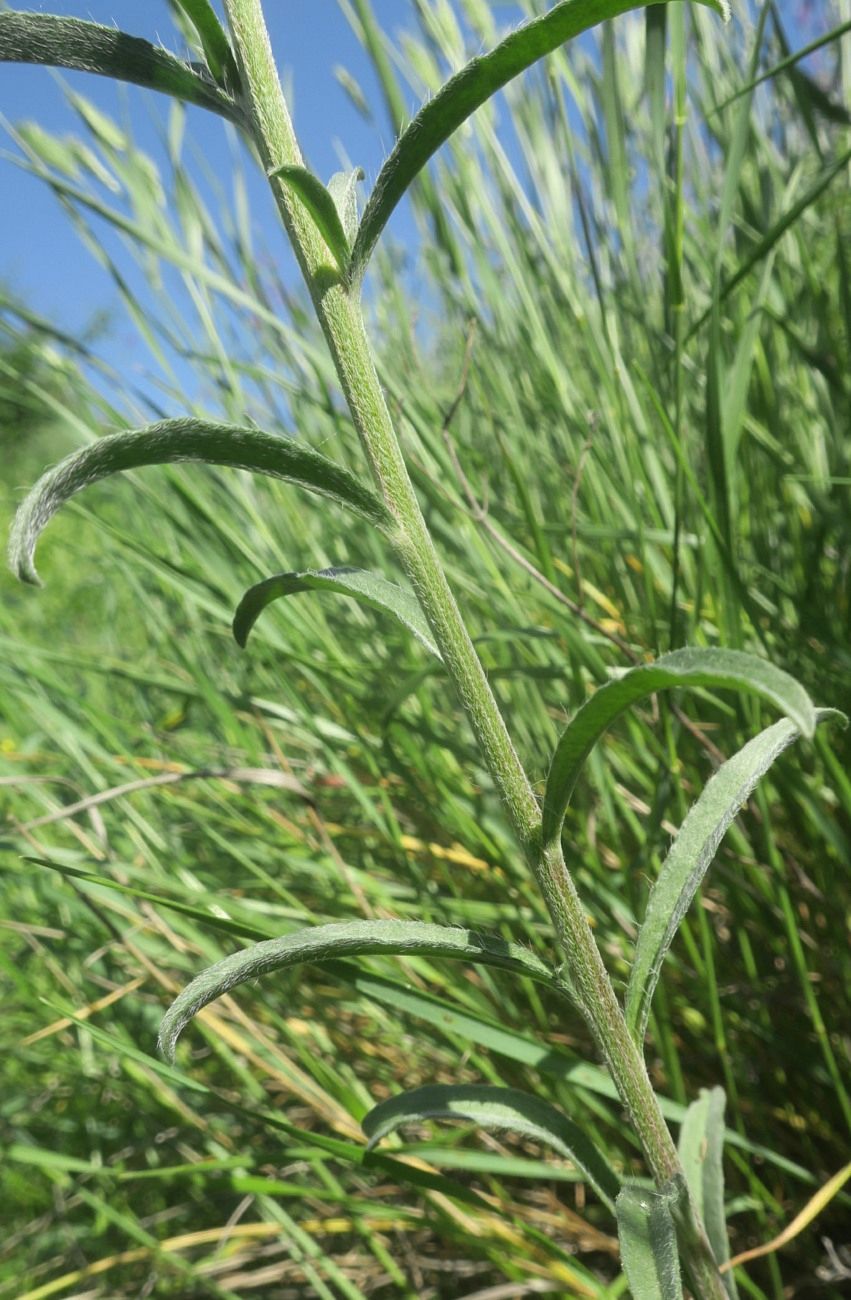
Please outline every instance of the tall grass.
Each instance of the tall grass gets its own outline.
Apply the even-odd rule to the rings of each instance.
[[[228,621],[244,587],[278,568],[388,567],[377,540],[333,510],[307,511],[291,489],[231,471],[163,466],[104,484],[56,522],[43,550],[44,595],[3,588],[0,765],[6,815],[0,955],[7,991],[2,1200],[15,1211],[0,1258],[0,1294],[209,1294],[471,1296],[493,1285],[602,1297],[622,1292],[614,1237],[575,1173],[532,1144],[429,1127],[404,1153],[362,1154],[359,1121],[377,1099],[424,1082],[495,1082],[532,1090],[560,1105],[620,1168],[634,1143],[584,1029],[532,983],[418,957],[318,967],[270,978],[201,1014],[185,1072],[149,1055],[162,1007],[190,975],[247,939],[356,915],[475,925],[547,954],[550,929],[444,678],[401,630],[352,604],[305,594],[263,615],[244,655],[231,642]],[[423,244],[381,254],[372,309],[383,383],[399,419],[419,495],[523,758],[540,787],[562,723],[611,668],[684,642],[760,648],[840,708],[849,700],[849,353],[847,71],[832,41],[818,70],[788,70],[720,107],[787,53],[774,11],[722,44],[698,6],[628,21],[555,55],[472,119],[413,196]],[[700,1086],[723,1082],[728,1094],[728,1206],[734,1253],[772,1238],[838,1167],[851,1115],[845,1018],[850,795],[847,740],[836,735],[776,769],[730,832],[699,903],[679,931],[652,1019],[652,1075],[673,1121]],[[270,420],[354,467],[357,451],[316,326],[249,239],[237,175],[212,216],[185,160],[174,108],[168,173],[155,185],[151,161],[80,116],[81,145],[64,144],[60,167],[43,136],[20,130],[20,153],[70,205],[83,237],[124,283],[101,221],[120,222],[143,268],[164,287],[154,318],[126,301],[156,360],[181,359],[154,406],[80,371],[78,352],[11,315],[0,377],[8,506],[45,461],[95,433],[185,409],[183,372],[196,368],[198,414]],[[609,733],[568,816],[565,845],[610,968],[623,981],[646,894],[671,835],[717,760],[758,724],[758,705],[709,696],[647,709]],[[391,105],[430,91],[496,32],[493,13],[472,0],[418,5],[419,28],[394,47],[370,28],[366,4],[351,7]],[[839,1294],[849,1200],[840,1192],[815,1226],[736,1275],[745,1295]],[[681,130],[662,127],[662,34]],[[138,779],[140,788],[69,815],[67,806]],[[176,313],[168,288],[178,271],[196,314]],[[85,146],[120,186],[114,200],[85,163]],[[839,4],[823,14],[824,32],[848,17]],[[180,783],[144,787],[147,777],[180,772]]]

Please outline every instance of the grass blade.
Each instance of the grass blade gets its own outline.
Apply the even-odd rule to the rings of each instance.
[[[175,7],[184,13],[197,32],[209,70],[216,82],[226,90],[237,93],[240,87],[240,79],[234,55],[228,37],[209,0],[171,0]]]
[[[641,1300],[683,1300],[675,1230],[668,1197],[663,1193],[628,1185],[623,1187],[617,1199],[616,1210],[622,1263],[633,1295]]]
[[[337,567],[316,571],[293,572],[277,574],[250,588],[240,602],[233,620],[234,637],[240,646],[245,646],[248,636],[258,617],[269,604],[282,597],[309,590],[329,591],[352,597],[362,604],[393,614],[431,654],[442,658],[414,593],[387,580],[378,574],[350,567]]]
[[[141,38],[91,22],[69,17],[12,11],[0,13],[0,60],[62,67],[111,77],[159,91],[215,112],[242,126],[244,116],[235,101],[219,87],[173,55]]]
[[[567,992],[547,966],[523,948],[496,937],[479,935],[463,927],[450,927],[412,921],[379,920],[335,923],[304,929],[280,938],[266,941],[233,954],[210,967],[189,984],[170,1007],[163,1019],[159,1035],[159,1048],[169,1060],[173,1059],[176,1042],[188,1022],[206,1005],[234,987],[269,971],[287,969],[300,964],[333,960],[344,956],[375,954],[416,955],[461,959],[502,968],[546,984],[564,996]]]
[[[771,226],[740,264],[734,274],[724,280],[718,291],[718,303],[723,302],[772,251],[787,232],[791,230],[800,217],[819,199],[837,177],[842,176],[851,160],[851,149],[847,149],[821,171],[812,184]],[[688,332],[687,338],[691,339],[703,326],[711,315],[712,307],[708,307],[700,316]]]
[[[723,1156],[725,1096],[723,1088],[715,1087],[711,1089],[701,1089],[698,1099],[689,1106],[680,1129],[678,1149],[681,1162],[694,1206],[705,1227],[712,1250],[719,1267],[730,1258],[724,1202]],[[738,1295],[732,1273],[728,1272],[724,1278],[725,1285],[732,1300]]]
[[[326,496],[360,514],[385,531],[391,528],[390,516],[378,498],[340,466],[298,441],[252,429],[186,418],[163,421],[141,429],[106,436],[67,457],[39,480],[17,512],[10,537],[9,558],[13,572],[24,581],[39,584],[33,560],[37,537],[53,515],[72,495],[90,484],[117,472],[152,464],[199,461],[260,472],[296,484]]]
[[[350,254],[349,243],[334,197],[316,176],[302,166],[285,164],[274,168],[268,173],[270,178],[275,177],[283,181],[292,191],[307,209],[318,230],[333,256],[340,272],[344,274],[348,266]]]
[[[634,0],[563,0],[547,12],[513,32],[487,54],[474,59],[446,83],[433,99],[426,103],[405,130],[381,169],[364,211],[351,257],[351,277],[354,282],[360,280],[384,226],[408,187],[436,151],[471,114],[514,77],[576,35],[605,20],[642,6]],[[726,0],[701,0],[726,18],[730,15]]]
[[[109,877],[67,864],[29,855],[23,861],[55,871],[73,881],[94,885],[133,898],[137,898],[186,916],[215,931],[241,938],[262,938],[262,932],[250,925],[213,912],[206,912],[201,908],[178,899],[123,883]]]
[[[618,716],[633,704],[662,689],[678,687],[726,687],[753,693],[781,708],[805,736],[812,736],[816,723],[816,709],[806,691],[794,678],[769,662],[743,652],[720,649],[685,648],[660,657],[655,662],[638,666],[603,686],[580,708],[559,739],[548,774],[543,813],[543,832],[546,843],[557,839],[583,763],[597,741]]]
[[[361,1122],[371,1149],[384,1137],[405,1124],[420,1123],[425,1119],[446,1118],[467,1120],[483,1128],[514,1132],[544,1144],[575,1164],[587,1178],[605,1204],[613,1211],[620,1188],[620,1181],[608,1162],[588,1139],[583,1130],[559,1110],[537,1097],[516,1089],[475,1085],[431,1085],[405,1092],[377,1105]]]
[[[675,934],[728,828],[759,781],[775,760],[800,734],[799,728],[788,719],[782,719],[750,741],[715,773],[686,817],[650,894],[644,919],[638,937],[627,990],[625,1011],[628,1024],[637,1041],[643,1041],[651,1002],[663,961]],[[816,722],[842,718],[835,710],[816,710]]]
[[[778,75],[818,50],[835,41],[851,30],[851,19],[849,19],[790,54],[759,75],[740,87],[712,110],[712,114],[719,114],[739,98],[750,93],[758,86]]]
[[[726,1265],[726,1269],[731,1269],[751,1260],[772,1254],[784,1246],[810,1225],[818,1215],[822,1213],[851,1177],[851,1161],[827,1181],[780,1233],[770,1241],[740,1253]]]

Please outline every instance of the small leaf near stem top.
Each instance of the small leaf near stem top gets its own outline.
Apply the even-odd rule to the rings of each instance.
[[[171,0],[172,5],[184,13],[197,32],[210,73],[218,84],[228,92],[239,94],[240,80],[233,52],[226,34],[209,0]]]
[[[318,178],[303,166],[283,164],[270,169],[269,178],[278,178],[286,184],[306,207],[325,243],[333,255],[338,269],[342,276],[346,274],[350,257],[349,241],[335,199]]]
[[[357,186],[364,178],[364,170],[358,167],[349,171],[340,171],[333,174],[328,183],[328,191],[334,200],[348,243],[351,244],[356,236],[358,220],[357,199]]]

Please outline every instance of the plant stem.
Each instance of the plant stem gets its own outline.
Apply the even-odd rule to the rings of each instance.
[[[580,1009],[609,1068],[658,1185],[681,1173],[677,1152],[658,1105],[642,1056],[630,1034],[560,847],[542,846],[540,809],[452,593],[414,493],[374,365],[358,299],[341,278],[311,217],[279,178],[270,180],[283,221],[307,284],[373,477],[398,526],[394,541],[399,558],[417,594],[524,853],[546,901]],[[244,106],[265,171],[284,165],[302,165],[302,158],[278,77],[259,0],[224,0],[243,83]],[[683,1241],[695,1294],[706,1300],[725,1300],[726,1294],[701,1223],[690,1214]]]

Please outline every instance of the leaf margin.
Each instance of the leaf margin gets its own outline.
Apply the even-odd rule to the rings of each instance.
[[[600,686],[576,711],[559,738],[550,763],[544,796],[542,836],[546,844],[556,843],[584,761],[602,735],[628,708],[660,690],[693,687],[730,688],[750,692],[774,704],[797,722],[802,733],[809,737],[814,733],[816,708],[807,692],[792,676],[770,662],[741,651],[712,647],[684,647],[650,662],[637,665]]]
[[[296,484],[354,510],[390,537],[395,529],[391,515],[374,491],[363,486],[349,471],[295,438],[273,435],[256,428],[219,424],[186,416],[103,436],[70,454],[40,477],[18,508],[11,527],[8,551],[9,565],[18,578],[33,585],[41,585],[34,563],[35,546],[44,527],[67,500],[85,487],[115,473],[154,464],[197,462],[253,471]]]
[[[489,52],[471,60],[430,97],[403,131],[380,171],[368,200],[351,250],[350,282],[359,284],[377,242],[393,210],[427,162],[472,113],[520,73],[565,42],[598,23],[646,5],[644,0],[562,0],[550,9],[509,34]],[[726,23],[730,16],[729,0],[697,0],[720,15]]]
[[[644,1041],[650,1008],[663,963],[677,930],[717,852],[724,835],[758,783],[775,761],[802,734],[793,722],[785,717],[752,737],[714,773],[687,814],[652,887],[635,945],[624,1003],[624,1014],[633,1039],[639,1047]],[[698,824],[720,792],[725,801],[721,813],[707,834]],[[817,722],[841,721],[847,726],[846,716],[834,709],[816,709]],[[695,861],[689,862],[694,850],[689,840],[695,833],[703,838]],[[732,780],[738,782],[727,794],[727,787]],[[751,766],[754,755],[758,757],[755,766]],[[672,882],[680,887],[672,891]]]
[[[440,661],[442,656],[434,640],[414,592],[390,581],[371,571],[349,566],[333,566],[325,569],[284,572],[273,575],[250,587],[243,596],[235,612],[232,625],[234,638],[243,649],[246,645],[248,637],[259,616],[273,601],[306,591],[329,591],[346,596],[372,608],[392,614],[407,628],[419,643]],[[371,580],[370,584],[359,584],[353,580],[356,576]]]
[[[0,61],[59,67],[110,77],[164,93],[219,114],[241,128],[247,125],[244,113],[237,101],[217,84],[211,74],[209,80],[175,55],[139,37],[93,22],[64,15],[34,13],[30,11],[7,10],[0,13]]]
[[[431,1084],[399,1093],[379,1103],[362,1119],[361,1124],[368,1141],[368,1150],[404,1124],[429,1119],[449,1118],[466,1120],[480,1127],[515,1132],[550,1146],[575,1165],[591,1184],[605,1205],[613,1212],[621,1183],[608,1161],[596,1148],[578,1124],[542,1098],[518,1089],[489,1085],[463,1084]],[[503,1107],[507,1113],[500,1116],[489,1107]]]
[[[184,988],[162,1017],[157,1046],[167,1060],[173,1060],[177,1039],[198,1011],[228,991],[260,975],[310,962],[335,961],[342,957],[362,955],[415,955],[467,960],[512,971],[541,983],[567,999],[568,989],[545,963],[522,947],[496,936],[484,935],[467,927],[437,925],[424,922],[380,919],[334,922],[305,928],[239,950],[206,968]]]

